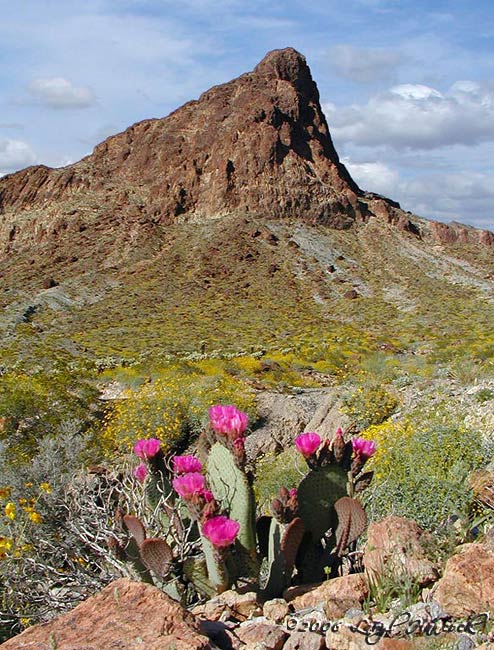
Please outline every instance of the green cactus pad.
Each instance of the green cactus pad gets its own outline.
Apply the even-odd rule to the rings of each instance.
[[[284,589],[289,583],[289,579],[287,576],[285,558],[281,551],[281,541],[285,526],[272,517],[269,531],[268,552],[268,575],[263,594],[265,598],[269,599],[277,597],[281,595]]]
[[[211,583],[208,577],[207,565],[204,557],[193,557],[185,560],[183,567],[184,574],[187,578],[194,586],[200,594],[209,598],[213,597],[216,594],[216,590]]]
[[[313,543],[317,543],[330,528],[336,528],[336,513],[334,507],[336,501],[347,494],[347,474],[339,465],[328,465],[328,466],[311,470],[301,482],[297,490],[298,502],[298,513],[304,524],[306,531],[311,533]]]
[[[212,447],[208,458],[206,474],[211,489],[216,499],[228,513],[230,518],[239,522],[240,526],[238,541],[250,554],[255,553],[256,546],[255,531],[255,509],[253,492],[245,473],[236,466],[233,454],[220,443],[215,443]]]
[[[214,590],[214,593],[220,593],[226,590],[230,585],[230,579],[226,565],[221,558],[218,552],[208,539],[201,535],[201,541],[207,568],[208,579]]]

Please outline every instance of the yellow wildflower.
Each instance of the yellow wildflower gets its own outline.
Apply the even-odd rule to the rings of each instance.
[[[7,503],[4,510],[6,515],[9,519],[14,520],[16,516],[16,507],[14,503],[12,502],[8,502],[10,503]]]
[[[0,498],[2,499],[7,498],[10,496],[11,490],[12,488],[4,486],[6,487],[0,487]]]
[[[40,487],[41,490],[48,494],[52,493],[52,489],[49,483],[47,482],[42,482],[39,487]]]
[[[36,525],[41,523],[42,522],[42,518],[40,514],[36,512],[30,512],[28,516],[31,521]]]

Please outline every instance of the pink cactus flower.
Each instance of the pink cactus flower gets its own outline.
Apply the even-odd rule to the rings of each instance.
[[[225,516],[221,515],[210,518],[206,521],[202,527],[202,531],[204,535],[214,546],[219,548],[228,546],[233,543],[238,534],[241,525],[236,521],[232,520]]]
[[[161,443],[158,439],[154,438],[148,439],[141,439],[137,441],[134,445],[133,449],[136,455],[140,458],[144,460],[147,458],[150,458],[156,455],[160,449]]]
[[[235,439],[233,443],[235,448],[242,449],[242,451],[245,447],[245,437],[239,437]]]
[[[179,474],[184,474],[192,472],[201,472],[202,468],[202,464],[199,459],[192,455],[187,455],[183,456],[174,456],[172,460],[173,464],[173,469],[174,473]]]
[[[355,456],[359,456],[364,459],[371,457],[376,451],[376,445],[374,441],[361,438],[352,438],[352,445]]]
[[[134,469],[133,474],[137,480],[138,480],[142,483],[143,483],[148,473],[147,466],[143,463],[141,463]]]
[[[248,425],[248,418],[247,414],[239,410],[233,405],[215,405],[209,409],[210,424],[213,430],[217,433],[226,435],[232,439],[240,437],[245,431]]]
[[[343,431],[341,427],[338,427],[335,433],[335,437],[342,437],[343,435]]]
[[[191,472],[175,478],[172,482],[173,487],[178,494],[185,500],[191,500],[194,496],[203,494],[205,483],[205,477],[201,474],[197,472]]]
[[[292,488],[289,492],[289,497],[292,498],[297,497],[297,490],[296,488]]]
[[[213,501],[214,500],[214,496],[212,492],[209,490],[203,490],[202,495],[207,504]]]
[[[321,437],[317,433],[310,432],[306,433],[303,433],[297,436],[295,440],[295,444],[299,452],[306,458],[312,455],[318,448],[321,442]]]

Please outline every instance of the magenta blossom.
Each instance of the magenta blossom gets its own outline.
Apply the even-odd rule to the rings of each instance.
[[[188,455],[184,456],[174,456],[172,460],[173,464],[173,469],[174,473],[179,474],[184,474],[192,472],[201,472],[202,468],[202,464],[199,459],[192,455]]]
[[[206,521],[202,527],[202,531],[205,537],[216,547],[226,547],[233,543],[238,534],[241,525],[236,521],[232,520],[225,516],[221,515],[210,518]]]
[[[148,471],[146,466],[143,462],[134,469],[133,474],[137,480],[138,480],[142,483],[145,479],[147,475]]]
[[[247,428],[248,424],[248,418],[247,414],[239,410],[233,405],[215,405],[209,409],[210,422],[212,429],[216,432],[227,436],[233,439],[237,438],[243,434]]]
[[[183,499],[188,500],[192,499],[195,496],[203,493],[205,484],[205,477],[201,474],[197,472],[191,472],[193,473],[188,473],[173,479],[172,484],[175,490]]]
[[[297,497],[297,489],[295,488],[291,488],[289,492],[289,496],[290,498],[294,498]]]
[[[353,451],[355,455],[361,457],[362,459],[366,459],[370,457],[375,453],[376,449],[376,445],[374,441],[361,438],[352,438],[352,443]]]
[[[303,433],[297,436],[295,440],[295,444],[299,452],[303,454],[306,458],[312,455],[318,448],[321,442],[321,437],[316,433],[310,432],[308,433]]]
[[[136,455],[140,458],[144,460],[147,458],[150,458],[156,455],[160,449],[161,443],[158,439],[154,438],[148,439],[141,439],[137,441],[134,445],[133,449]]]
[[[214,496],[212,492],[209,490],[204,490],[203,489],[202,496],[207,504],[213,501],[214,500]]]

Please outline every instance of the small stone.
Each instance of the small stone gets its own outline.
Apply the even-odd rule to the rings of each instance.
[[[322,606],[327,617],[331,620],[344,616],[347,610],[353,607],[359,607],[368,595],[369,589],[367,580],[364,574],[350,574],[350,575],[337,578],[327,581],[303,595],[296,597],[291,603],[295,610],[302,610],[308,607]]]
[[[262,643],[264,650],[281,650],[288,635],[280,626],[272,624],[252,622],[247,625],[239,626],[235,631],[236,636],[244,643],[248,645],[251,644]]]
[[[323,650],[325,647],[325,640],[324,636],[315,632],[293,632],[283,647],[283,650]]]
[[[290,609],[287,603],[284,599],[280,598],[276,598],[265,602],[263,608],[263,613],[266,618],[277,623],[281,623],[286,617],[289,613]]]
[[[257,594],[254,592],[248,592],[240,594],[233,590],[229,590],[224,592],[215,598],[214,601],[228,606],[233,616],[242,621],[254,616],[258,616],[262,614],[262,610],[257,601]]]

